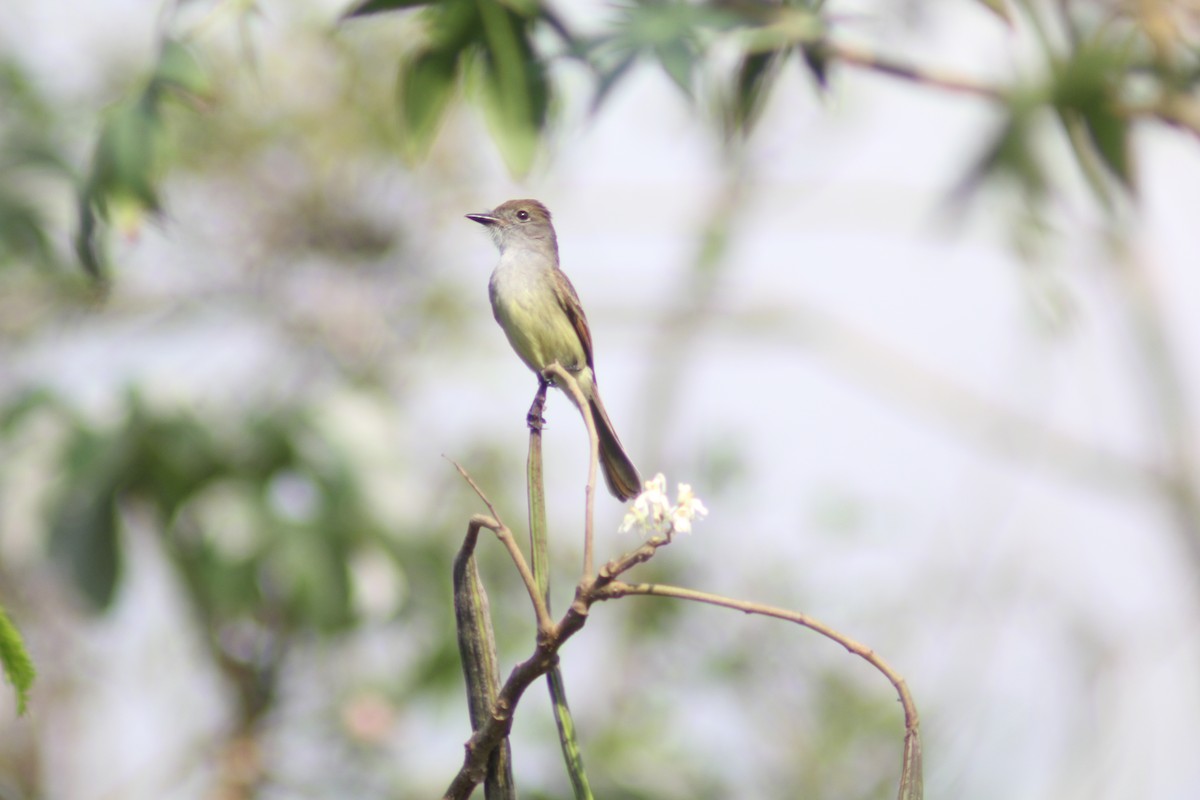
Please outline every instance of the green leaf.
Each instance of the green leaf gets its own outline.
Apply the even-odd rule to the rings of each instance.
[[[178,508],[207,482],[219,476],[227,467],[216,451],[207,428],[194,419],[184,415],[173,417],[155,417],[134,398],[126,427],[119,434],[125,455],[123,472],[119,479],[124,490],[135,492],[154,503],[163,520],[172,518]]]
[[[473,0],[445,0],[430,9],[426,16],[427,24],[430,31],[431,48],[447,52],[461,52],[472,47],[483,45],[484,32],[480,6]]]
[[[625,70],[632,57],[650,57],[657,61],[672,80],[686,93],[692,95],[694,69],[702,55],[701,34],[707,29],[724,30],[745,22],[737,14],[725,9],[697,5],[676,0],[640,0],[622,8],[620,17],[612,27],[612,33],[593,40],[588,48],[593,66],[602,77],[601,100]]]
[[[67,444],[62,459],[64,471],[61,488],[50,510],[50,554],[74,582],[81,595],[97,610],[106,609],[114,599],[121,569],[122,558],[118,533],[118,494],[128,473],[129,455],[122,432],[97,433],[81,427],[76,429]]]
[[[541,133],[546,123],[549,101],[549,88],[543,65],[534,53],[529,37],[531,23],[495,0],[480,0],[478,5],[483,25],[483,98],[485,111],[495,140],[510,170],[519,175],[527,173],[533,163]]]
[[[590,109],[595,113],[620,81],[637,61],[636,55],[631,54],[611,67],[599,72],[599,78]]]
[[[823,41],[819,41],[798,46],[803,61],[820,90],[828,90],[828,76],[829,56],[828,49]]]
[[[10,620],[4,609],[0,606],[0,658],[6,678],[14,687],[17,697],[18,715],[23,715],[26,710],[30,692],[36,677],[36,671],[20,633]]]
[[[161,208],[158,191],[161,168],[161,140],[164,133],[158,98],[160,93],[152,83],[135,100],[123,102],[111,109],[98,137],[89,172],[79,197],[79,225],[75,240],[75,249],[86,271],[94,277],[103,277],[105,265],[100,221],[109,222],[126,235],[136,234],[148,214],[155,213]]]
[[[432,0],[366,0],[343,14],[343,19],[412,8],[431,4]]]
[[[1120,89],[1129,57],[1123,48],[1094,41],[1080,44],[1069,58],[1056,64],[1052,77],[1051,99],[1057,110],[1067,118],[1076,117],[1081,120],[1096,153],[1109,171],[1131,192],[1135,183],[1129,151],[1128,120],[1119,113]]]
[[[147,92],[137,100],[121,104],[112,110],[104,124],[98,139],[85,192],[86,201],[97,208],[103,218],[120,223],[137,222],[124,215],[159,210],[160,204],[157,189],[160,138],[162,134],[162,122],[157,105]]]
[[[1129,122],[1125,117],[1119,114],[1107,103],[1081,110],[1081,115],[1088,134],[1100,158],[1116,177],[1130,190],[1134,189],[1134,178],[1129,151],[1128,130]]]
[[[429,50],[418,54],[402,68],[399,83],[401,129],[406,155],[411,159],[421,158],[428,152],[457,82],[459,59],[458,53],[452,50]]]
[[[997,16],[1006,23],[1011,26],[1013,22],[1013,18],[1008,6],[1007,0],[976,0],[989,11]]]
[[[193,97],[206,97],[212,92],[212,83],[207,73],[192,52],[178,41],[169,39],[164,41],[151,83],[157,88],[172,90]]]
[[[30,416],[41,409],[61,410],[61,404],[51,391],[44,388],[35,388],[22,391],[9,398],[8,402],[0,408],[0,434],[10,434],[17,429]]]
[[[736,80],[728,112],[728,126],[731,132],[739,133],[745,135],[749,133],[763,106],[773,80],[778,73],[778,66],[781,61],[781,54],[777,52],[764,52],[760,53],[749,53],[743,56],[737,70]]]
[[[8,54],[0,58],[0,100],[7,112],[12,114],[14,118],[36,129],[45,130],[53,124],[53,114],[49,106],[42,96],[39,83],[30,79],[25,69]]]
[[[1071,110],[1058,109],[1058,118],[1063,127],[1069,145],[1083,176],[1092,190],[1101,206],[1108,211],[1113,210],[1111,187],[1108,179],[1109,173],[1098,154],[1086,124],[1080,114]]]
[[[96,142],[88,174],[81,182],[83,187],[79,197],[79,217],[75,248],[85,269],[95,277],[102,277],[104,269],[100,221],[109,222],[126,235],[135,235],[146,217],[160,210],[158,187],[164,167],[163,148],[165,129],[161,106],[163,97],[172,94],[192,99],[205,97],[212,91],[209,76],[189,49],[175,40],[167,39],[163,43],[153,72],[136,95],[115,105],[108,113]]]
[[[654,54],[666,73],[686,95],[691,96],[693,92],[693,72],[698,57],[696,51],[685,41],[681,39],[656,44],[653,49]]]
[[[1008,116],[953,194],[961,196],[974,192],[985,180],[996,177],[1006,177],[1015,181],[1030,200],[1035,201],[1044,197],[1048,188],[1048,180],[1034,148],[1033,125],[1037,106],[1035,98],[1031,95],[1015,97],[1010,103]]]
[[[287,609],[290,623],[329,632],[344,628],[354,619],[345,543],[332,531],[301,527],[283,530],[266,560],[264,577]]]
[[[87,194],[81,194],[78,205],[78,229],[73,239],[74,249],[86,273],[101,284],[107,272],[107,256],[104,250],[104,244],[99,221],[94,207]]]
[[[106,609],[114,599],[122,562],[117,533],[116,490],[110,485],[93,488],[77,486],[61,501],[51,526],[50,541],[51,555],[64,567],[81,593],[97,611]]]
[[[0,264],[13,260],[22,259],[48,265],[54,261],[53,254],[46,228],[46,222],[42,213],[23,199],[0,190]]]

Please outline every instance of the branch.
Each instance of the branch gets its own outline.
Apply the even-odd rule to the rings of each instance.
[[[467,472],[456,462],[447,458],[477,494],[492,513],[492,517],[476,515],[471,518],[471,526],[481,526],[493,531],[507,549],[526,587],[534,607],[539,633],[543,636],[553,628],[553,622],[533,574],[510,530],[499,520],[493,505]]]
[[[1158,100],[1150,103],[1125,105],[1120,108],[1121,113],[1130,117],[1148,117],[1157,119],[1169,125],[1181,129],[1200,139],[1200,103],[1185,94],[1168,92]]]
[[[849,652],[867,661],[889,681],[897,692],[905,717],[905,743],[900,798],[920,797],[922,780],[918,712],[904,678],[871,648],[802,613],[780,608],[668,585],[656,584],[629,584],[614,580],[607,587],[598,587],[593,599],[604,600],[632,595],[659,596],[699,602],[740,611],[749,614],[763,615],[795,623],[811,630],[839,644]]]
[[[914,83],[971,95],[998,102],[1005,100],[1006,92],[1001,88],[965,77],[927,67],[919,67],[883,56],[861,47],[849,44],[826,41],[822,45],[828,55],[844,63],[865,68]]]
[[[921,750],[918,715],[915,704],[904,680],[890,665],[870,648],[799,612],[667,585],[625,583],[616,579],[620,574],[652,558],[659,548],[671,542],[667,537],[653,537],[638,548],[607,563],[596,576],[585,575],[577,587],[575,598],[568,611],[548,635],[540,636],[533,654],[515,668],[500,691],[491,714],[466,742],[464,762],[442,800],[466,800],[485,776],[490,753],[509,735],[516,706],[524,692],[532,682],[552,669],[557,663],[557,653],[566,641],[583,627],[594,603],[629,595],[653,595],[706,603],[793,622],[831,639],[868,662],[884,675],[897,691],[904,712],[906,729],[900,795],[901,800],[921,797]]]
[[[593,575],[594,559],[594,505],[597,467],[599,456],[599,442],[591,407],[574,377],[558,363],[554,361],[542,373],[554,377],[556,385],[568,393],[579,410],[586,426],[590,445],[590,453],[585,502],[585,528],[583,574],[585,582]]]
[[[974,96],[994,102],[1004,102],[1008,95],[1008,89],[971,78],[935,68],[918,66],[882,55],[860,46],[824,40],[821,45],[828,56],[845,64],[873,71],[916,84]],[[1200,138],[1200,103],[1185,93],[1167,90],[1155,101],[1117,104],[1119,114],[1129,119],[1140,118],[1154,119]]]
[[[603,593],[619,574],[651,558],[658,548],[670,542],[662,537],[654,537],[637,549],[606,564],[596,579],[586,574],[577,587],[575,599],[564,616],[548,635],[541,635],[531,656],[515,668],[500,691],[491,714],[474,732],[466,744],[464,762],[445,794],[443,800],[467,800],[476,785],[484,779],[490,754],[509,734],[517,702],[532,682],[548,672],[557,664],[557,652],[569,638],[581,629],[586,622],[591,605],[599,599],[607,599]]]
[[[539,375],[539,386],[527,417],[527,423],[530,431],[527,464],[528,504],[531,557],[534,576],[547,609],[551,608],[548,541],[545,507],[544,473],[542,459],[542,429],[544,425],[543,412],[549,383],[544,376]],[[565,763],[577,800],[594,800],[580,750],[560,668],[556,664],[547,673],[547,683]],[[503,752],[506,746],[502,743],[495,752]]]
[[[491,714],[466,743],[464,763],[443,796],[443,800],[467,800],[473,790],[485,777],[489,755],[510,733],[515,709],[522,695],[532,682],[548,672],[557,662],[557,651],[567,640],[582,628],[586,621],[589,607],[594,598],[588,599],[581,588],[568,611],[548,636],[540,637],[533,654],[525,661],[516,666],[500,691]]]

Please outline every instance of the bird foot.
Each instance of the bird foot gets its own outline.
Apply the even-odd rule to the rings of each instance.
[[[543,414],[549,382],[539,376],[539,387],[527,415],[527,424],[530,430],[540,432],[546,423]]]

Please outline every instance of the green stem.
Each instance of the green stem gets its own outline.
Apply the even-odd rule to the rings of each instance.
[[[542,598],[546,611],[550,611],[548,540],[545,510],[544,477],[542,462],[541,413],[548,384],[542,382],[529,414],[530,439],[527,466],[530,537],[530,549],[534,579]],[[565,686],[560,669],[554,665],[546,675],[565,763],[577,800],[593,800],[575,733],[575,727],[567,701]]]

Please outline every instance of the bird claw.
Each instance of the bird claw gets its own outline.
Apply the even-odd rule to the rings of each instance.
[[[543,414],[547,392],[550,384],[545,378],[539,375],[539,386],[533,402],[527,414],[527,424],[530,430],[540,432],[546,423]]]

